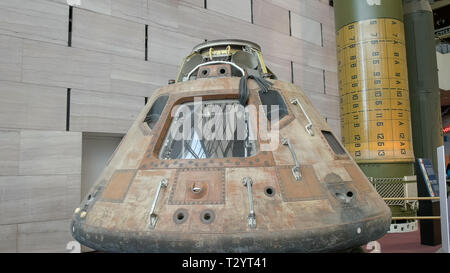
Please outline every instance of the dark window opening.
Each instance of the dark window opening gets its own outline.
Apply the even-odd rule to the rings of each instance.
[[[330,147],[331,147],[335,154],[340,155],[345,155],[346,153],[345,149],[344,149],[332,133],[328,131],[322,131],[322,133],[327,141]]]
[[[144,120],[152,130],[154,126],[155,126],[161,115],[167,102],[168,98],[168,96],[159,96],[155,101],[147,114],[145,119]]]
[[[273,111],[276,111],[276,108],[272,106],[278,106],[279,116],[279,120],[282,120],[281,119],[289,114],[287,108],[286,104],[283,98],[279,93],[279,92],[273,90],[269,90],[269,91],[265,93],[261,91],[259,93],[260,99],[263,106],[267,106],[266,112],[266,116],[269,121],[272,121],[272,115]]]

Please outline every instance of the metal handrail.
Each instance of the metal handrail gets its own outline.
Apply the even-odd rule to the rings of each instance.
[[[247,189],[249,201],[249,213],[247,219],[248,223],[248,227],[253,229],[256,228],[256,217],[253,205],[252,190],[252,186],[253,182],[251,178],[249,177],[244,177],[242,181],[243,185],[248,188]]]
[[[392,220],[438,220],[442,217],[438,216],[418,216],[414,217],[392,217]]]
[[[383,198],[383,200],[388,201],[394,201],[399,200],[401,201],[416,200],[422,201],[427,200],[440,200],[440,197],[401,197],[397,198]]]
[[[150,212],[149,217],[149,227],[153,229],[155,228],[157,222],[158,216],[155,212],[156,204],[159,197],[160,192],[162,188],[166,188],[168,185],[168,180],[166,179],[162,179],[159,184],[156,192],[155,195]]]
[[[290,151],[294,161],[295,165],[292,169],[292,173],[295,179],[295,180],[299,181],[303,178],[302,177],[300,170],[300,167],[295,151],[290,142],[288,138],[282,138],[281,142],[282,142],[283,145],[287,145]]]
[[[440,200],[440,197],[401,197],[397,198],[383,198],[383,200],[388,201],[402,200],[406,201],[411,200],[416,200],[420,201],[429,200]],[[392,220],[438,220],[442,218],[439,216],[415,216],[413,217],[392,217]]]
[[[307,119],[308,123],[305,127],[306,131],[312,136],[314,136],[314,132],[312,128],[313,126],[313,124],[302,105],[298,99],[291,99],[291,103],[295,105],[298,105],[301,109],[303,113]]]
[[[383,200],[388,201],[403,200],[401,201],[416,200],[420,201],[429,200],[440,200],[440,197],[399,197],[397,198],[383,198]],[[412,217],[392,217],[392,220],[438,220],[442,218],[439,216],[414,216]]]

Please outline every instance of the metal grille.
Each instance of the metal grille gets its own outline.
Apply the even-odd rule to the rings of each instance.
[[[402,178],[372,178],[372,182],[375,188],[379,195],[383,198],[399,198],[406,197],[406,185]],[[406,201],[400,200],[385,201],[390,206],[401,206],[406,207]]]

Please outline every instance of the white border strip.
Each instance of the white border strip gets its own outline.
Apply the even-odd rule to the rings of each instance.
[[[449,228],[449,216],[447,195],[446,176],[445,169],[446,171],[445,164],[445,150],[443,145],[437,148],[438,169],[439,183],[440,205],[441,222],[442,244],[442,249],[444,253],[449,253],[450,246],[449,235],[450,237]]]

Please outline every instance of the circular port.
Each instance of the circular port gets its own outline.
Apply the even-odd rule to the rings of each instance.
[[[207,69],[203,69],[201,72],[201,73],[203,76],[207,76],[209,74],[209,70]]]
[[[173,219],[176,224],[180,224],[184,223],[187,219],[188,218],[188,214],[187,210],[183,209],[178,209],[174,214]]]
[[[205,210],[201,212],[200,217],[201,222],[205,224],[209,224],[213,222],[215,218],[215,215],[213,211],[211,210]]]
[[[265,195],[269,197],[273,197],[275,194],[275,189],[272,187],[269,186],[265,188],[264,191]]]

